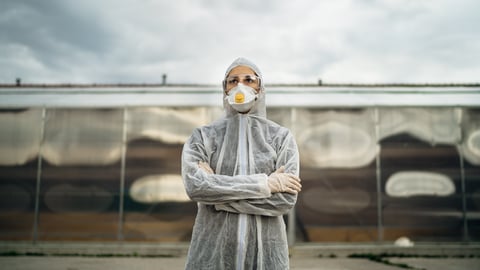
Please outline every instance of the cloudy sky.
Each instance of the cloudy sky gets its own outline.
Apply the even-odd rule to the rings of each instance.
[[[325,82],[335,83],[428,82],[434,83],[453,82],[480,82],[480,0],[303,0],[120,0],[0,0],[0,83],[13,83],[18,76],[23,82],[40,83],[159,83],[163,73],[168,74],[168,83],[219,83],[227,66],[239,55],[255,61],[263,71],[266,83],[316,83],[320,78]]]

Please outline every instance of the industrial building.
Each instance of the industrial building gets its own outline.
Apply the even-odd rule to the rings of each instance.
[[[182,147],[194,128],[207,124],[223,115],[221,85],[147,85],[143,84],[119,85],[61,85],[0,85],[0,241],[25,241],[34,243],[46,241],[183,243],[189,242],[197,205],[186,196],[180,174],[180,162]],[[306,242],[327,243],[389,242],[405,237],[415,242],[480,242],[480,84],[416,84],[348,85],[320,84],[316,85],[266,85],[267,117],[287,127],[295,134],[301,157],[301,176],[303,187],[294,210],[285,218],[290,244]]]

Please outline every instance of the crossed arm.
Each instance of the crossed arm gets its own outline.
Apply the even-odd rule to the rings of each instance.
[[[298,177],[298,152],[296,152],[296,145],[292,138],[287,138],[286,144],[277,155],[277,164],[278,168],[275,172],[268,174],[264,173],[248,175],[241,175],[231,176],[216,174],[206,161],[208,160],[204,146],[201,142],[196,142],[191,139],[185,144],[182,156],[182,174],[187,192],[191,199],[198,202],[214,205],[217,210],[230,212],[270,216],[278,216],[287,213],[294,205],[296,201],[298,193],[301,189],[300,179]]]
[[[284,173],[286,167],[282,166],[273,173],[268,176],[267,181],[270,191],[272,195],[270,197],[261,199],[247,199],[224,203],[215,205],[216,210],[228,211],[229,212],[250,214],[272,216],[278,216],[286,213],[295,204],[296,196],[301,189],[300,178],[293,174],[289,173]],[[213,171],[206,162],[200,162],[199,165],[200,169],[205,171],[208,174],[214,174]]]

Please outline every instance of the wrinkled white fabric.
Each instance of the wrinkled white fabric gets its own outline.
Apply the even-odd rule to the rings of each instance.
[[[288,250],[285,226],[282,215],[287,213],[295,204],[297,196],[289,193],[271,193],[267,180],[269,175],[282,166],[285,166],[285,172],[299,176],[299,158],[296,142],[289,130],[267,119],[266,114],[264,91],[262,87],[257,102],[247,114],[239,114],[229,104],[224,102],[225,116],[209,125],[197,128],[184,146],[182,156],[182,174],[186,190],[190,198],[199,204],[185,269],[289,269]],[[234,62],[227,72],[237,65],[248,65],[261,76],[257,68],[245,59],[241,59]],[[209,173],[199,162],[206,162],[215,174]]]

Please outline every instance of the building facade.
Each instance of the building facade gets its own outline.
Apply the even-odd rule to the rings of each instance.
[[[186,197],[180,173],[181,148],[194,128],[208,123],[223,115],[221,86],[123,85],[50,85],[4,86],[0,90],[0,241],[114,241],[189,242],[197,206]],[[480,85],[409,85],[310,85],[267,85],[267,117],[289,128],[296,138],[300,153],[303,190],[299,195],[295,210],[286,217],[290,241],[303,242],[390,242],[404,235],[415,241],[442,242],[480,241]]]

